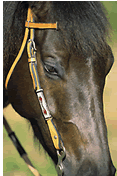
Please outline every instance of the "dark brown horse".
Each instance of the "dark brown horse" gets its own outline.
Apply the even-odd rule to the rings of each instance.
[[[15,1],[13,2],[4,2],[4,84],[9,70],[21,46],[25,28],[24,26],[27,15],[27,10],[29,6],[32,11],[35,22],[53,23],[58,22],[59,28],[58,30],[43,30],[35,29],[35,40],[37,51],[37,67],[41,86],[44,90],[45,97],[55,125],[61,136],[66,150],[66,156],[63,163],[64,176],[115,176],[115,169],[112,162],[109,150],[107,136],[107,130],[104,118],[103,109],[103,91],[106,77],[112,66],[114,60],[111,49],[108,45],[106,40],[108,33],[109,24],[105,15],[103,6],[98,2],[66,2],[46,1],[36,2],[19,2]],[[35,135],[53,160],[56,166],[57,162],[57,158],[56,149],[54,148],[48,127],[43,117],[33,86],[28,66],[26,49],[25,49],[21,59],[16,66],[12,75],[9,81],[7,91],[4,86],[4,107],[10,102],[15,110],[23,117],[29,120],[33,129]]]

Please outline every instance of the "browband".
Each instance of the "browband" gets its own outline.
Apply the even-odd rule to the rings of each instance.
[[[25,27],[27,28],[31,28],[35,29],[33,28],[44,29],[57,29],[57,22],[55,23],[35,23],[27,21],[25,21]]]

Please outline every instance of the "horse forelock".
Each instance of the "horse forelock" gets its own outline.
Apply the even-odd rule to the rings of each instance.
[[[109,38],[110,26],[110,25],[107,18],[105,14],[105,11],[107,15],[107,13],[102,3],[98,2],[77,2],[71,1],[73,2],[67,1],[63,1],[59,2],[58,1],[54,1],[50,2],[31,2],[30,4],[34,11],[37,15],[40,20],[44,19],[45,16],[50,19],[52,23],[53,22],[57,21],[59,25],[59,29],[60,29],[63,35],[65,41],[68,47],[86,56],[93,55],[103,56],[103,55],[107,49],[107,39]]]
[[[58,21],[60,29],[62,30],[64,37],[67,42],[67,46],[68,45],[74,50],[86,56],[89,56],[90,54],[95,55],[103,56],[103,55],[107,49],[107,40],[109,36],[109,32],[110,26],[108,21],[104,12],[105,10],[103,6],[100,2],[73,2],[56,2],[56,1],[52,3],[52,8],[51,10],[55,20]]]

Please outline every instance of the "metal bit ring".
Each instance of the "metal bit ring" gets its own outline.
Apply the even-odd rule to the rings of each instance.
[[[56,168],[58,175],[58,176],[62,176],[64,171],[63,170],[63,165],[62,161],[65,157],[66,153],[65,152],[65,148],[63,145],[61,150],[57,150],[58,162]]]

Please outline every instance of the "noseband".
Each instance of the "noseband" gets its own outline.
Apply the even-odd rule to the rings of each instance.
[[[20,59],[24,50],[27,41],[27,48],[28,58],[29,68],[31,76],[33,82],[33,86],[38,99],[38,101],[40,105],[44,119],[48,125],[48,126],[53,143],[54,146],[56,150],[58,158],[58,162],[56,166],[56,170],[57,170],[59,176],[62,176],[63,174],[63,166],[62,162],[65,157],[65,148],[63,142],[59,133],[54,124],[53,119],[50,113],[43,91],[42,87],[41,89],[38,73],[37,68],[36,51],[34,39],[34,28],[43,29],[57,29],[57,23],[34,23],[34,21],[31,10],[29,7],[27,16],[27,20],[25,23],[25,28],[26,26],[24,38],[19,52],[15,60],[10,69],[6,79],[5,86],[7,90],[8,83],[15,67]],[[30,38],[28,41],[28,35],[30,31]]]

